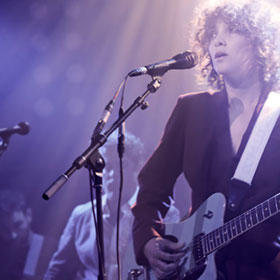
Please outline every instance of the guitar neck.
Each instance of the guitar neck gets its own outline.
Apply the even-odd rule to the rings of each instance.
[[[207,255],[219,249],[228,243],[232,240],[253,228],[259,224],[280,212],[280,192],[274,196],[270,198],[240,215],[234,218],[226,223],[222,226],[207,234],[201,237],[201,242],[204,250],[204,254]]]

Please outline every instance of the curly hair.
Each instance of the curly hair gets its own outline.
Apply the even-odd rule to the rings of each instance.
[[[249,1],[244,0],[242,1],[235,0],[229,1],[225,0],[219,2],[221,4],[209,5],[209,0],[207,2],[208,8],[204,9],[202,13],[200,7],[194,20],[194,25],[196,28],[191,44],[200,57],[200,69],[199,80],[207,81],[208,85],[213,89],[221,90],[224,86],[223,77],[216,72],[213,66],[208,49],[217,20],[221,19],[227,23],[231,29],[245,35],[249,38],[255,48],[255,55],[257,63],[260,67],[265,89],[269,91],[280,89],[279,74],[280,61],[279,60],[279,34],[280,26],[278,22],[277,8],[273,8],[266,2],[265,4],[259,0],[258,2],[253,0]]]

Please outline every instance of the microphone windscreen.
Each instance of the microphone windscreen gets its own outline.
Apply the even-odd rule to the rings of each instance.
[[[19,126],[18,133],[19,134],[24,135],[28,134],[30,130],[30,126],[29,126],[28,122],[21,122],[17,125]]]

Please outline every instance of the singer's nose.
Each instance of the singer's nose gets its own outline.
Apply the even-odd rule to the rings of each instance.
[[[224,46],[226,46],[227,45],[225,40],[223,39],[219,39],[217,40],[216,38],[215,43],[215,47]]]

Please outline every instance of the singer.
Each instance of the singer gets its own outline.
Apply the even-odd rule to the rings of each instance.
[[[209,87],[208,91],[185,94],[180,97],[170,117],[159,145],[142,169],[138,177],[140,189],[133,211],[135,217],[133,229],[135,253],[138,263],[152,268],[147,272],[161,279],[187,279],[193,273],[188,268],[198,269],[200,276],[193,279],[212,280],[216,279],[239,280],[267,280],[280,279],[280,214],[269,217],[280,210],[279,200],[269,199],[280,191],[280,141],[279,98],[273,103],[278,115],[273,119],[271,111],[264,115],[261,111],[267,108],[272,91],[279,92],[280,83],[279,76],[280,51],[279,36],[280,26],[276,21],[280,11],[275,7],[261,1],[233,0],[229,1],[225,0],[213,5],[213,1],[206,1],[198,10],[193,22],[194,34],[192,40],[192,46],[199,58],[200,81],[206,82]],[[160,222],[159,216],[164,216],[168,209],[169,196],[172,196],[174,183],[182,172],[192,188],[192,205],[191,214],[197,213],[200,206],[214,208],[216,211],[209,211],[184,231],[188,233],[178,237],[178,242],[171,241],[164,236],[164,227]],[[205,223],[215,222],[215,216],[224,210],[208,200],[211,195],[218,192],[224,194],[228,206],[225,209],[225,222],[245,213],[240,219],[209,236],[202,242],[186,244],[185,239],[187,234],[205,234]],[[248,166],[241,168],[240,174],[237,169],[242,163],[243,157],[257,164],[250,181],[248,177]],[[213,255],[209,253],[220,244],[227,245]],[[270,132],[267,125],[261,126],[262,120],[272,124]],[[260,146],[264,148],[259,158],[256,155]],[[204,269],[200,270],[199,261],[205,262]],[[268,134],[268,140],[256,136]],[[261,205],[249,212],[245,212],[258,204]],[[251,153],[242,153],[257,146]],[[261,133],[257,129],[260,123]],[[209,204],[202,204],[207,200]],[[267,199],[271,200],[262,204]]]

